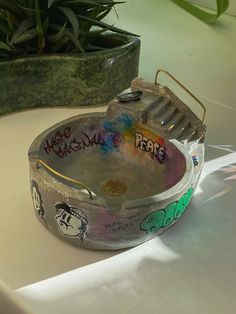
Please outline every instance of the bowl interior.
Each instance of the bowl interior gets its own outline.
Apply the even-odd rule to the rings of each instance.
[[[119,203],[125,200],[141,199],[158,194],[172,187],[180,181],[184,175],[186,168],[186,160],[184,156],[176,146],[171,142],[163,139],[143,125],[136,122],[127,114],[122,114],[115,122],[102,117],[87,117],[63,124],[47,134],[41,144],[39,152],[39,158],[46,162],[49,166],[66,176],[76,179],[88,186],[97,196],[104,197],[108,203]],[[82,188],[57,177],[59,180],[78,189]]]

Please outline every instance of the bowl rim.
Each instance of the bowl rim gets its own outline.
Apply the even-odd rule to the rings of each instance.
[[[36,164],[39,157],[39,150],[43,141],[47,135],[63,125],[85,118],[106,118],[106,112],[93,112],[91,113],[86,113],[77,115],[63,120],[51,126],[37,136],[32,143],[28,151],[28,155],[30,167],[37,171],[37,177],[43,177],[46,181],[50,182],[54,181],[55,183],[51,188],[60,193],[69,195],[73,198],[92,205],[100,207],[105,207],[109,208],[109,205],[104,197],[96,195],[93,200],[89,198],[88,194],[73,187],[66,184],[61,180],[52,175],[49,171],[42,167],[36,170]],[[161,202],[168,202],[169,199],[175,199],[179,195],[184,193],[189,188],[194,177],[194,167],[190,153],[185,145],[176,140],[172,140],[164,139],[173,144],[182,154],[185,159],[186,167],[184,175],[178,182],[168,189],[160,193],[144,198],[140,198],[122,201],[121,203],[120,210],[124,211],[128,210],[129,212],[133,209],[137,210],[137,208]]]

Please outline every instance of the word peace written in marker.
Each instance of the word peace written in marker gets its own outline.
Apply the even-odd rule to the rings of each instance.
[[[151,140],[144,136],[140,133],[137,132],[136,135],[135,146],[141,150],[144,151],[151,153],[152,155],[156,157],[156,158],[161,164],[166,158],[166,148],[162,146],[158,143]]]

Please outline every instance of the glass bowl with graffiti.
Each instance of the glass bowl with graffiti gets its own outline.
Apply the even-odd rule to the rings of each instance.
[[[77,246],[86,248],[111,250],[135,246],[156,236],[175,223],[184,213],[190,202],[199,177],[203,162],[204,147],[203,143],[204,125],[187,107],[179,106],[171,96],[168,89],[160,86],[151,91],[143,82],[135,80],[132,86],[132,92],[124,93],[111,102],[106,113],[95,113],[79,115],[61,122],[45,131],[35,139],[29,150],[31,189],[34,206],[37,216],[46,227],[61,238]],[[194,134],[185,120],[192,120],[191,125],[196,130]],[[159,112],[158,108],[169,107]],[[168,110],[176,114],[169,115]],[[177,118],[182,113],[182,120]],[[171,131],[167,129],[172,126]]]

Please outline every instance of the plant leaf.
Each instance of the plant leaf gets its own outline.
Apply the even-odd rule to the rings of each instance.
[[[79,14],[78,17],[83,20],[89,21],[90,22],[94,24],[92,25],[96,25],[102,28],[106,28],[111,31],[122,34],[134,36],[138,36],[138,35],[131,33],[110,25],[98,20],[85,16]]]
[[[18,15],[16,16],[21,16],[22,18],[23,13],[15,2],[4,0],[0,0],[0,9],[6,10],[13,13],[14,14]]]
[[[14,45],[26,42],[32,40],[32,39],[37,37],[38,35],[38,33],[35,28],[30,28],[32,29],[29,29],[16,38],[15,39],[13,43],[12,42],[11,40],[11,44],[15,44]]]
[[[98,7],[104,9],[105,9],[108,7],[113,7],[114,5],[124,3],[122,2],[118,2],[106,0],[103,0],[105,1],[101,3],[97,1],[91,0],[68,0],[70,1],[64,0],[62,4],[67,7],[73,8],[77,8],[82,6],[83,8],[84,6],[91,7]]]
[[[104,11],[100,13],[102,14],[100,14],[95,18],[98,20],[102,20],[104,18],[110,13],[111,9],[111,8],[108,9]]]
[[[10,44],[13,45],[17,43],[18,41],[18,40],[22,34],[26,32],[26,31],[34,26],[34,21],[30,19],[26,19],[22,21],[19,25],[17,29],[12,36]]]
[[[56,0],[48,0],[48,8],[50,8]]]
[[[6,44],[0,40],[0,50],[11,51],[11,48]]]
[[[57,34],[53,35],[49,35],[47,38],[48,41],[52,43],[53,43],[57,42],[61,40],[65,34],[66,26],[67,22],[64,23],[64,24],[58,32]]]
[[[35,0],[35,13],[37,25],[36,26],[36,30],[38,34],[38,52],[41,53],[42,53],[45,47],[45,39],[43,25],[41,15],[41,13],[38,0]]]
[[[28,7],[29,9],[33,9],[34,7],[34,0],[28,0]]]
[[[44,20],[43,25],[44,34],[47,34],[49,26],[49,18],[48,17]]]
[[[6,23],[0,20],[0,32],[4,33],[6,35],[11,35],[12,33],[12,32]]]
[[[37,25],[37,30],[39,34],[43,34],[43,28],[41,16],[41,13],[38,0],[35,0],[35,13]]]
[[[68,30],[65,31],[66,36],[68,36],[74,44],[78,50],[82,52],[83,53],[85,53],[85,51],[80,42],[78,39],[79,38],[74,37],[76,36]]]
[[[178,5],[188,12],[206,23],[214,23],[220,15],[222,15],[227,9],[229,5],[229,0],[216,0],[217,8],[217,10],[215,14],[214,13],[210,13],[204,10],[199,8],[192,4],[184,0],[171,0],[173,1]]]
[[[79,24],[78,19],[76,15],[72,9],[66,7],[62,7],[58,6],[57,8],[67,17],[70,22],[71,26],[72,25],[75,37],[76,38],[80,37],[79,36]]]
[[[8,25],[10,29],[10,30],[14,32],[15,30],[13,24],[12,18],[12,14],[11,13],[7,11],[7,19]]]
[[[25,14],[29,17],[33,17],[35,14],[35,10],[33,8],[29,7],[25,7],[19,4],[18,4],[22,11],[26,13]]]
[[[9,54],[4,51],[0,50],[0,63],[2,58],[2,60],[9,59]]]
[[[57,52],[62,50],[65,45],[69,40],[69,38],[68,37],[64,37],[59,41],[55,43],[55,44],[50,47],[50,52],[56,53]]]

